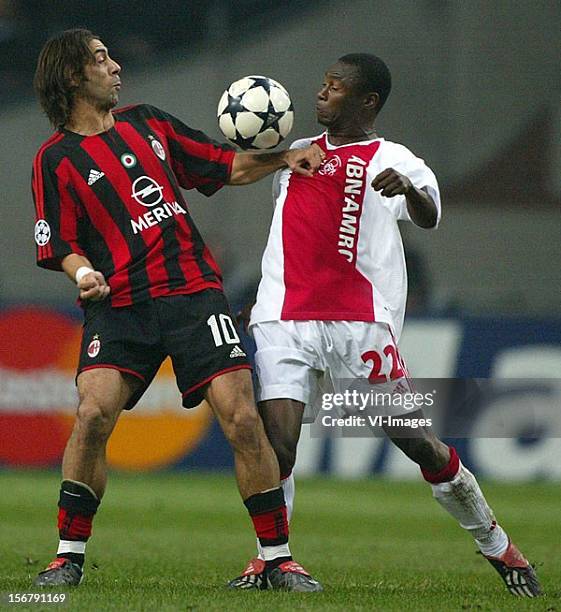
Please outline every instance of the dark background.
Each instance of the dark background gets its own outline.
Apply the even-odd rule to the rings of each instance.
[[[219,139],[215,113],[218,98],[230,82],[248,74],[261,73],[281,81],[290,92],[296,108],[296,124],[287,141],[321,132],[313,116],[314,97],[326,68],[345,52],[374,52],[385,59],[393,72],[394,89],[379,119],[379,130],[385,138],[403,143],[428,162],[441,182],[444,215],[440,230],[433,233],[402,225],[410,265],[411,313],[506,313],[548,315],[559,312],[561,168],[561,113],[559,108],[561,39],[558,34],[561,12],[559,2],[455,1],[415,0],[312,3],[264,0],[183,2],[176,0],[86,2],[65,0],[55,2],[2,0],[0,4],[0,116],[2,124],[0,179],[3,189],[0,235],[0,301],[5,304],[38,302],[56,305],[72,303],[75,288],[61,276],[34,268],[33,211],[29,182],[32,157],[51,131],[34,98],[31,83],[38,53],[48,36],[65,28],[81,26],[97,32],[123,67],[121,103],[144,102],[155,104]],[[223,265],[229,294],[240,301],[259,276],[259,263],[271,215],[270,178],[242,189],[227,188],[210,200],[188,193],[193,215]]]

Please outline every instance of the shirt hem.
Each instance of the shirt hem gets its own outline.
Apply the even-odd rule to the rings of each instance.
[[[151,295],[147,295],[141,299],[137,299],[133,300],[129,299],[124,300],[113,297],[111,304],[112,307],[125,307],[155,299],[162,297],[168,297],[180,295],[188,295],[201,292],[210,289],[216,289],[223,292],[223,285],[217,281],[215,282],[208,282],[203,285],[198,285],[191,288],[187,287],[179,289],[158,292]]]
[[[297,312],[283,312],[280,317],[280,320],[340,320],[363,321],[376,321],[376,318],[372,312],[366,312],[338,311],[334,312],[316,311],[299,311]]]
[[[317,320],[324,321],[356,321],[371,322],[386,323],[393,328],[394,322],[391,317],[377,317],[371,312],[364,313],[350,312],[332,312],[305,311],[296,313],[285,313],[267,316],[260,316],[250,320],[249,328],[256,324],[274,321],[288,321],[292,320],[299,321]]]

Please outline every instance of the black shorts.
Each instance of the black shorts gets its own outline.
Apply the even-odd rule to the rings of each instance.
[[[88,303],[86,307],[78,373],[91,369],[107,367],[132,375],[142,381],[142,387],[131,399],[125,408],[130,409],[136,404],[156,374],[162,362],[167,356],[171,358],[178,386],[183,398],[183,406],[189,408],[197,406],[202,400],[206,385],[214,378],[229,371],[250,367],[226,299],[220,290],[208,289],[194,294],[160,297],[132,306],[111,308],[109,300]]]

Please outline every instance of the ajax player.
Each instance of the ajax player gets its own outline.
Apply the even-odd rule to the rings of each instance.
[[[258,400],[266,431],[279,460],[282,482],[290,518],[294,497],[293,467],[304,413],[319,380],[364,379],[387,380],[396,390],[402,385],[409,388],[404,364],[397,350],[404,317],[407,282],[403,248],[397,221],[410,221],[422,228],[436,228],[441,212],[439,189],[434,173],[406,147],[378,136],[374,123],[391,90],[391,75],[383,60],[371,54],[350,54],[339,59],[327,72],[317,98],[316,115],[326,131],[319,136],[295,142],[294,149],[317,144],[327,155],[315,177],[303,179],[288,168],[277,173],[274,191],[276,206],[262,265],[262,278],[249,324],[257,345]],[[540,595],[540,587],[534,570],[495,519],[473,475],[462,464],[455,449],[442,443],[428,427],[413,437],[402,429],[385,427],[387,435],[411,459],[418,464],[437,501],[471,534],[483,555],[500,574],[511,594],[530,597]],[[261,574],[266,566],[261,557],[252,560],[242,575],[230,582],[231,588],[266,588]]]
[[[35,231],[38,264],[44,268],[64,271],[77,286],[85,318],[77,381],[80,401],[73,430],[64,453],[58,515],[59,543],[55,559],[35,579],[36,587],[78,585],[82,579],[86,545],[108,480],[104,449],[122,411],[133,407],[153,379],[162,361],[170,355],[185,408],[208,400],[234,452],[238,488],[252,520],[266,559],[268,583],[274,588],[297,591],[322,588],[291,557],[288,542],[288,521],[277,460],[265,433],[254,402],[248,362],[240,345],[222,288],[220,271],[194,224],[180,188],[195,189],[209,196],[226,184],[242,185],[253,182],[286,165],[311,178],[324,154],[316,145],[296,151],[262,154],[236,153],[163,111],[144,104],[115,110],[121,87],[121,69],[101,40],[86,29],[68,30],[48,41],[40,54],[35,83],[43,109],[57,131],[38,151],[33,166],[33,192],[37,217]]]

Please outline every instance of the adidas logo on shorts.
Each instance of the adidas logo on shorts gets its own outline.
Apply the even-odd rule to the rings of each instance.
[[[236,344],[230,353],[230,358],[242,357],[246,357],[246,353],[237,345]]]

